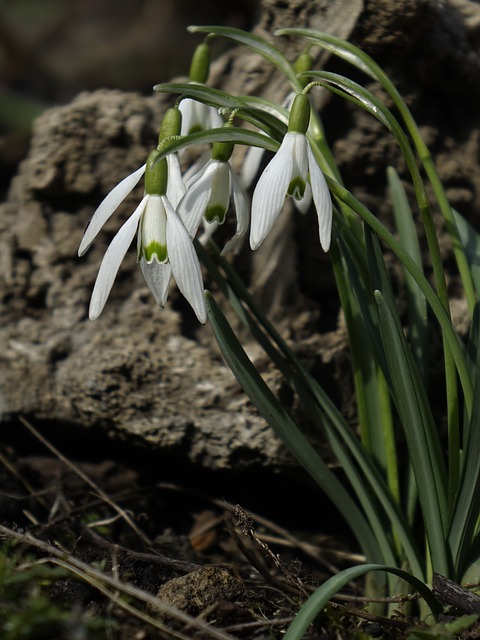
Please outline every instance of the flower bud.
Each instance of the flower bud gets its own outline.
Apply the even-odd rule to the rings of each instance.
[[[206,43],[201,43],[196,49],[193,55],[189,75],[190,81],[203,84],[207,81],[210,69],[210,46]]]
[[[295,73],[299,73],[312,70],[313,64],[313,58],[309,52],[306,51],[300,54],[294,63],[293,66]]]
[[[304,51],[303,53],[298,56],[293,65],[293,68],[296,74],[301,74],[299,73],[310,71],[313,66],[313,58],[308,51]],[[302,85],[302,86],[306,86],[309,80],[304,77],[297,78]]]

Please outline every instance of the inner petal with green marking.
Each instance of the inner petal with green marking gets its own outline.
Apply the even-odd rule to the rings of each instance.
[[[230,174],[228,162],[217,161],[217,166],[212,180],[211,193],[204,215],[207,222],[212,222],[216,220],[221,225],[224,221],[229,208],[230,198]]]
[[[300,176],[296,176],[291,179],[287,192],[287,195],[292,197],[298,200],[302,199],[304,197],[306,185],[306,181]]]
[[[220,224],[224,222],[226,215],[227,211],[225,209],[222,205],[208,205],[205,214],[205,220],[210,223],[216,221]]]
[[[153,241],[147,246],[143,246],[143,255],[148,264],[149,264],[155,259],[157,262],[162,263],[166,262],[168,257],[167,253],[167,249],[166,245],[161,245],[158,241]]]
[[[164,205],[160,196],[151,196],[148,201],[141,221],[139,243],[139,257],[143,256],[149,265],[154,259],[159,263],[164,263],[168,260],[166,234],[166,228],[167,220]]]

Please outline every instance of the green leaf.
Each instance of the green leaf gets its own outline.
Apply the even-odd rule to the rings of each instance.
[[[355,534],[368,558],[380,557],[372,532],[359,508],[341,483],[316,452],[289,415],[275,397],[247,356],[226,319],[210,293],[206,292],[206,303],[208,316],[215,336],[223,356],[235,376],[262,416],[276,432],[305,469],[334,503]]]
[[[346,41],[326,33],[310,29],[294,28],[284,28],[276,31],[275,35],[279,36],[286,35],[292,35],[301,37],[305,37],[312,40],[322,47],[338,56],[360,69],[374,79],[379,80],[378,67],[369,56],[356,46]]]
[[[212,129],[208,131],[192,133],[186,136],[182,136],[166,145],[159,151],[155,161],[157,163],[169,154],[180,151],[181,149],[191,145],[200,144],[213,144],[219,142],[227,142],[252,146],[257,146],[273,152],[278,150],[280,144],[271,138],[259,133],[245,129],[234,127],[220,127],[222,128]]]
[[[480,300],[480,236],[468,221],[457,211],[453,210],[454,217],[458,230],[460,239],[463,245],[477,295]]]
[[[464,461],[461,479],[451,523],[451,529],[449,535],[454,565],[458,572],[456,577],[459,581],[468,569],[468,563],[477,559],[472,556],[472,543],[478,525],[480,509],[480,376],[477,372],[476,379],[473,410],[464,450]],[[476,328],[480,330],[479,314],[475,312]]]
[[[338,94],[360,106],[370,113],[384,125],[389,130],[393,133],[395,129],[395,120],[393,116],[390,112],[373,94],[357,83],[343,76],[331,72],[312,70],[311,71],[303,72],[298,76],[314,78],[317,83],[333,92]]]
[[[450,349],[462,384],[467,412],[470,416],[473,402],[473,391],[472,382],[466,360],[462,343],[454,329],[443,305],[422,272],[413,260],[394,237],[378,219],[343,186],[326,176],[327,183],[332,194],[360,216],[376,234],[392,251],[415,280],[425,297],[437,320]]]
[[[402,424],[416,481],[434,571],[447,576],[451,573],[445,541],[447,521],[446,475],[437,434],[424,388],[407,344],[395,310],[390,307],[388,301],[378,289],[375,294],[379,311],[380,327],[391,378],[393,395]]]
[[[273,137],[282,139],[287,130],[286,123],[277,117],[274,110],[270,109],[270,103],[260,99],[254,102],[251,98],[236,97],[214,88],[194,83],[164,83],[153,86],[156,92],[181,95],[198,101],[219,109],[225,109],[236,112],[237,116],[266,131]]]
[[[435,616],[440,613],[441,608],[430,589],[422,582],[407,572],[395,567],[375,564],[366,564],[353,567],[340,572],[326,581],[304,604],[290,625],[283,640],[302,640],[310,625],[321,612],[329,601],[336,595],[351,581],[368,573],[381,571],[398,576],[410,584],[419,592]]]
[[[418,577],[423,578],[424,572],[420,555],[410,528],[379,471],[352,429],[326,393],[300,362],[250,294],[230,263],[221,256],[219,251],[212,242],[214,253],[211,257],[201,245],[196,244],[201,259],[238,316],[284,376],[287,382],[299,397],[313,425],[320,426],[344,470],[350,484],[375,534],[377,546],[381,549],[384,562],[394,563],[395,552],[392,545],[391,530],[395,531],[403,550],[402,559],[406,560],[411,571]],[[213,258],[222,268],[226,275],[228,283],[218,270]],[[391,522],[391,528],[384,527],[385,517]],[[253,317],[240,302],[239,298],[244,301]]]
[[[408,336],[412,351],[423,379],[426,377],[427,359],[427,305],[425,297],[412,277],[404,268],[405,280],[408,308]],[[401,245],[421,270],[422,268],[422,260],[417,231],[405,191],[398,175],[393,167],[387,167],[387,176],[395,221]]]

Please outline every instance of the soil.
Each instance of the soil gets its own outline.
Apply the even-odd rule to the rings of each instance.
[[[79,448],[74,436],[68,448],[72,459],[57,451],[54,444],[25,421],[22,435],[0,449],[0,510],[2,517],[0,533],[3,540],[16,538],[15,551],[24,554],[22,566],[46,558],[55,563],[59,549],[69,570],[77,568],[76,562],[99,569],[106,580],[112,577],[140,591],[143,602],[131,598],[137,609],[124,612],[87,577],[65,572],[59,577],[44,579],[42,590],[56,605],[69,612],[72,619],[68,627],[63,620],[50,624],[46,636],[40,627],[27,638],[70,639],[89,628],[88,637],[135,638],[205,637],[203,628],[195,627],[198,619],[220,630],[224,638],[280,638],[302,600],[326,577],[356,559],[349,551],[349,541],[333,523],[322,528],[336,533],[322,536],[306,516],[308,504],[320,507],[311,487],[303,486],[304,503],[295,507],[282,497],[267,501],[272,491],[287,493],[287,488],[264,475],[257,477],[257,499],[251,500],[251,476],[245,489],[249,502],[236,503],[247,498],[241,489],[241,478],[206,474],[203,470],[162,468],[154,457],[133,455],[125,448],[108,446],[108,442],[97,439],[95,456]],[[318,620],[309,638],[333,638],[332,617],[342,616],[343,637],[354,637],[349,633],[371,621],[351,615],[339,605]],[[114,626],[109,635],[95,634],[86,622],[92,618]],[[28,582],[16,605],[27,610],[28,593],[33,587]],[[190,627],[174,613],[178,609],[192,618]],[[8,607],[8,598],[0,587],[0,601]],[[139,608],[147,617],[147,622],[134,614]],[[264,509],[258,516],[249,508]],[[155,623],[167,625],[160,632]],[[164,605],[176,607],[171,613]]]

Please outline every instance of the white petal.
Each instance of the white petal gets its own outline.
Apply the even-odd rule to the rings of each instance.
[[[206,245],[212,237],[216,230],[218,229],[219,225],[217,221],[211,222],[213,223],[209,223],[203,219],[203,233],[199,236],[198,240],[202,245]]]
[[[230,189],[231,177],[230,166],[228,162],[217,161],[213,160],[211,165],[215,166],[215,171],[212,177],[211,190],[205,213],[205,218],[210,222],[212,213],[217,219],[220,215],[219,224],[223,223],[230,204]]]
[[[303,214],[306,214],[310,208],[312,201],[312,190],[308,181],[306,184],[305,192],[303,198],[299,200],[293,199],[294,205],[299,212]]]
[[[211,157],[211,150],[207,148],[200,156],[185,172],[183,175],[184,182],[188,189],[197,179],[200,172],[210,159]]]
[[[180,103],[179,110],[181,111],[182,115],[181,135],[187,135],[192,127],[192,121],[194,117],[194,106],[197,102],[189,98],[185,98]]]
[[[160,307],[164,307],[168,296],[168,290],[171,277],[171,268],[170,264],[160,264],[154,261],[150,264],[148,264],[143,257],[140,261],[140,266],[146,282],[149,288],[154,296],[157,303]]]
[[[199,321],[205,323],[207,318],[204,297],[204,289],[200,265],[191,239],[182,222],[166,198],[164,198],[165,209],[167,214],[167,240],[169,259],[173,274],[179,289],[192,307]]]
[[[246,189],[250,187],[258,172],[265,150],[261,147],[252,146],[248,148],[243,160],[241,174],[240,174],[242,186]]]
[[[139,233],[141,237],[141,243],[139,255],[143,256],[150,264],[154,259],[159,263],[164,263],[167,259],[166,222],[166,216],[163,203],[161,196],[155,195],[151,195],[148,199],[141,222]]]
[[[283,206],[292,173],[292,157],[296,134],[287,133],[277,153],[264,170],[255,188],[252,201],[252,215],[250,239],[250,245],[252,249],[258,248],[272,227]]]
[[[139,182],[145,171],[146,164],[125,178],[115,186],[101,203],[94,213],[86,229],[78,250],[78,255],[81,256],[87,251],[99,231],[125,198]]]
[[[293,162],[291,180],[295,180],[296,179],[304,183],[305,187],[308,181],[308,170],[309,166],[307,153],[308,143],[306,136],[298,133],[293,133],[294,138],[293,155]],[[303,198],[296,198],[297,200],[301,200]]]
[[[224,120],[216,108],[208,105],[208,124],[206,128],[220,128],[224,126],[225,122]]]
[[[216,172],[218,161],[210,160],[200,171],[196,178],[191,182],[184,196],[177,207],[177,211],[191,238],[195,236],[199,226],[205,213],[212,189],[212,183]]]
[[[102,311],[111,289],[121,263],[134,237],[141,216],[145,208],[149,196],[145,196],[134,212],[122,226],[113,239],[108,248],[104,256],[99,270],[90,302],[89,313],[89,318],[94,321]]]
[[[308,152],[310,178],[310,182],[312,190],[313,199],[317,213],[318,218],[320,242],[322,247],[325,252],[329,250],[331,239],[332,215],[332,203],[328,187],[323,173],[317,163],[309,145],[307,146]]]
[[[248,148],[243,160],[242,169],[240,173],[240,181],[244,189],[248,189],[251,185],[258,172],[265,150],[261,147],[255,147],[253,146]],[[255,107],[274,115],[281,121],[288,125],[288,115],[285,115],[284,111],[273,105],[264,104],[255,102]],[[284,99],[281,106],[289,111],[292,103],[297,94],[291,91]]]
[[[181,135],[188,135],[191,131],[204,130],[211,128],[211,123],[213,116],[211,114],[211,110],[215,111],[218,117],[220,117],[216,110],[196,100],[188,98],[182,100],[179,107],[182,113],[182,120]],[[223,119],[220,124],[215,126],[223,126]]]
[[[175,152],[174,154],[170,154],[166,157],[168,169],[167,196],[173,207],[176,208],[179,202],[185,193],[186,189],[184,181],[182,177],[178,156]]]
[[[230,168],[234,204],[236,213],[237,223],[235,235],[226,243],[222,251],[222,255],[223,255],[231,251],[235,251],[239,250],[242,242],[248,230],[249,221],[250,217],[249,212],[249,201],[243,189],[242,188],[239,180],[232,169]]]

